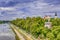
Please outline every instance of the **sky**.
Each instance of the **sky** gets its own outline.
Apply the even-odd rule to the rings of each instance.
[[[60,0],[0,0],[0,20],[12,20],[18,18],[29,17],[27,16],[32,17],[36,17],[37,16],[44,17],[46,15],[51,15],[51,17],[54,17],[56,11],[59,18],[60,16]]]

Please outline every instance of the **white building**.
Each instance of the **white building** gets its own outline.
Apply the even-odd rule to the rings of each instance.
[[[43,18],[46,20],[47,19],[49,23],[50,19],[50,15],[47,15]]]
[[[45,27],[49,28],[53,27],[52,26],[51,22],[45,22]]]

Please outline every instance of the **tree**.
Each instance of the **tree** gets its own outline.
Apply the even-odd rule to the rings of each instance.
[[[49,40],[54,40],[54,36],[55,37],[53,33],[49,32],[48,32],[46,36]]]

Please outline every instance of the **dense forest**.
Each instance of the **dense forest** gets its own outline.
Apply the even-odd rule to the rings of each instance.
[[[22,18],[18,18],[15,20],[11,21],[11,23],[24,30],[28,33],[29,33],[35,37],[36,38],[40,37],[42,39],[46,39],[47,38],[49,40],[60,40],[60,18],[54,19],[56,18],[51,18],[50,21],[52,23],[52,27],[53,28],[49,29],[46,27],[44,27],[45,22],[46,22],[48,21],[43,18],[39,17],[31,17],[33,18],[28,17],[24,18],[26,19]]]
[[[9,21],[1,21],[0,19],[0,24],[7,23],[11,22]]]

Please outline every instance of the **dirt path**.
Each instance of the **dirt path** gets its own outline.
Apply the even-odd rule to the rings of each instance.
[[[24,39],[23,35],[20,34],[15,28],[11,26],[19,38],[21,40],[25,40],[25,37]]]
[[[22,40],[38,40],[36,39],[29,34],[24,31],[25,30],[20,29],[14,25],[12,23],[11,25],[15,31],[20,38]],[[17,30],[18,30],[18,31],[17,32]],[[21,36],[19,36],[19,35],[20,35]]]

